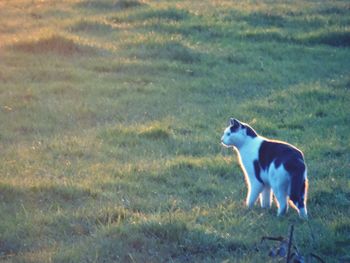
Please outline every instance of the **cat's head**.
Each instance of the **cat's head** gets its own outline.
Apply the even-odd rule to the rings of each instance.
[[[242,146],[247,139],[248,137],[253,138],[257,136],[256,132],[248,125],[239,121],[239,120],[232,118],[230,118],[229,122],[229,126],[225,129],[224,133],[221,139],[221,142],[224,146],[229,147],[238,147]]]

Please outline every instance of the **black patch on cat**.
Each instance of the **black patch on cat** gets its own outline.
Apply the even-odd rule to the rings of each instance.
[[[258,160],[256,160],[253,162],[254,166],[255,175],[257,179],[260,183],[264,184],[262,180],[260,175],[261,169],[260,165]]]
[[[281,142],[263,141],[260,147],[259,152],[259,162],[263,170],[265,170],[274,162],[277,169],[281,164],[284,164],[287,171],[290,172],[295,168],[292,163],[299,160],[303,161],[303,154],[297,149],[288,144],[282,143]],[[290,162],[287,165],[287,161],[292,161]]]
[[[304,173],[305,169],[305,165],[302,159],[300,158],[296,159],[291,159],[287,160],[284,164],[285,169],[290,173],[295,174]]]
[[[247,135],[253,138],[257,137],[257,133],[250,127],[249,126],[245,126],[246,131]]]

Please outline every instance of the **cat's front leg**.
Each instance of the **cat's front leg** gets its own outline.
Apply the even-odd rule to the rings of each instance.
[[[251,183],[249,189],[246,201],[246,204],[248,208],[252,208],[254,205],[259,196],[263,189],[263,187],[261,183],[260,182],[254,183],[255,182]]]

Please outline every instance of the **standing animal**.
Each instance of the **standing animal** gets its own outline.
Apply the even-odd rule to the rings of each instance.
[[[284,215],[288,208],[288,198],[292,205],[298,212],[300,218],[307,219],[307,214],[306,201],[308,184],[307,175],[307,170],[303,154],[299,149],[287,143],[268,139],[257,134],[255,130],[247,124],[239,121],[237,119],[231,118],[228,126],[225,130],[220,142],[227,147],[232,147],[237,151],[239,162],[244,173],[248,189],[246,204],[248,208],[252,208],[259,196],[260,198],[261,207],[266,208],[271,208],[272,192],[275,197],[278,207],[278,216]]]

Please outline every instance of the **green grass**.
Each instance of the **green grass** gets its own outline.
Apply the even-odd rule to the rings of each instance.
[[[297,245],[304,255],[314,252],[328,262],[346,262],[350,257],[350,182],[349,178],[350,142],[350,76],[350,4],[346,1],[326,1],[321,3],[306,1],[163,1],[65,0],[61,1],[9,1],[0,4],[0,178],[0,261],[7,262],[277,262],[267,256],[271,244],[258,253],[255,248],[262,236],[287,236],[289,225],[294,224]],[[262,135],[290,142],[303,150],[308,165],[310,182],[308,203],[311,229],[307,223],[299,221],[296,212],[291,209],[285,218],[276,218],[276,206],[268,212],[257,207],[250,211],[243,206],[247,188],[234,153],[220,146],[219,140],[230,116],[251,124]]]

